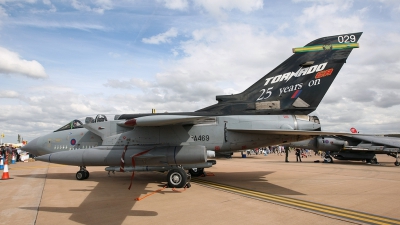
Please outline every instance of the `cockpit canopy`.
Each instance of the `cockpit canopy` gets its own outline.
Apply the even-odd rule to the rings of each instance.
[[[83,123],[79,120],[73,120],[55,131],[53,132],[56,132],[66,130],[81,128],[83,128]]]
[[[82,124],[81,120],[75,119],[58,129],[53,132],[56,132],[66,130],[81,128],[83,128],[83,122]],[[86,117],[84,121],[85,121],[85,124],[91,123],[95,123],[108,121],[106,115],[98,114],[93,120],[93,117]],[[114,119],[114,120],[120,116],[118,115],[116,115]]]

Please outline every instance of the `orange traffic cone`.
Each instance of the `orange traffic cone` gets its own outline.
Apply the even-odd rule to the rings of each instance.
[[[4,180],[9,179],[8,164],[8,159],[7,156],[4,164],[4,168],[2,176],[2,180]]]

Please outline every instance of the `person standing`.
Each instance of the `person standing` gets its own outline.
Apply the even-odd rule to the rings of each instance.
[[[269,146],[265,147],[264,154],[264,156],[267,156],[269,153],[269,147],[267,147]]]
[[[289,151],[289,147],[285,146],[287,147],[283,147],[285,152],[285,162],[289,162],[288,159]]]
[[[3,146],[1,146],[1,150],[0,153],[4,158],[5,154],[5,147]]]
[[[8,164],[11,164],[11,158],[12,150],[12,146],[7,144],[6,145],[5,151],[6,149],[5,159],[7,160]]]
[[[302,162],[301,159],[301,152],[299,148],[296,148],[296,152],[295,153],[296,157],[296,161],[299,162],[299,161]]]

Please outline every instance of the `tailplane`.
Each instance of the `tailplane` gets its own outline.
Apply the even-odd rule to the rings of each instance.
[[[238,115],[243,114],[301,114],[305,115],[310,113],[316,109],[353,49],[359,47],[358,41],[363,32],[360,32],[319,38],[302,47],[292,49],[294,54],[243,92],[235,95],[226,95],[216,96],[217,104],[199,110],[196,112],[205,112],[225,115],[234,114]]]

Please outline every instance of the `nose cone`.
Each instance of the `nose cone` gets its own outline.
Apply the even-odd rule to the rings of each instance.
[[[28,143],[28,144],[22,147],[21,150],[29,152],[29,153],[34,155],[36,156],[40,155],[39,152],[39,146],[37,142],[38,142],[38,138],[37,138],[29,142]]]

